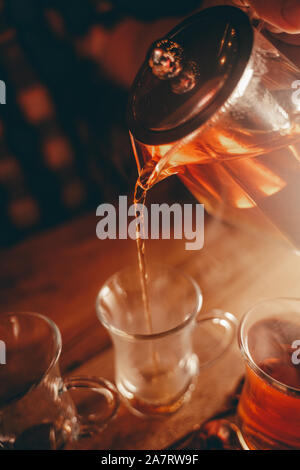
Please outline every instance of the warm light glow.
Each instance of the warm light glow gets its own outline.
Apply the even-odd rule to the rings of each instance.
[[[240,209],[247,209],[252,208],[256,206],[257,205],[246,196],[241,196],[236,202],[236,206]]]
[[[260,187],[260,189],[266,196],[270,196],[274,194],[275,194],[281,190],[284,185],[284,184],[282,185],[272,186],[268,185],[264,185]]]
[[[271,196],[279,192],[286,186],[286,182],[282,180],[278,174],[276,174],[263,164],[254,158],[249,159],[243,159],[235,163],[235,172],[238,172],[240,174],[247,175],[247,178],[245,182],[245,188],[250,197],[255,199],[267,196]],[[243,200],[241,203],[243,204]]]
[[[159,146],[159,153],[161,157],[165,156],[167,152],[173,148],[174,144],[164,144]],[[153,145],[153,156],[155,155],[155,151],[156,149]]]
[[[297,160],[298,161],[300,161],[300,157],[299,152],[295,146],[294,145],[290,145],[289,148],[293,155]]]
[[[237,155],[244,154],[248,154],[249,152],[249,147],[244,146],[239,143],[235,140],[228,137],[222,134],[218,135],[218,139],[220,143],[224,149],[226,153],[236,154]]]
[[[247,68],[244,73],[239,82],[234,93],[234,99],[237,98],[239,98],[243,96],[252,78],[254,71],[252,68]]]

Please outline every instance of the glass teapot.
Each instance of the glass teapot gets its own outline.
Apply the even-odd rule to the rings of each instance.
[[[232,6],[217,6],[202,11],[185,20],[163,38],[154,43],[132,86],[128,109],[128,121],[132,143],[139,171],[139,184],[145,190],[171,174],[177,174],[183,182],[208,211],[229,221],[257,226],[278,231],[297,248],[300,249],[300,92],[300,70],[275,48],[253,25],[248,15],[240,9]]]

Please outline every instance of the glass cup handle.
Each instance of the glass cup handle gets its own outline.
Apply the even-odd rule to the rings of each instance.
[[[64,428],[65,435],[60,436],[61,433],[56,433],[57,429],[55,424],[49,421],[44,421],[28,428],[22,433],[17,438],[13,444],[8,444],[0,442],[0,451],[4,449],[25,450],[53,450],[62,448],[72,450],[76,449],[78,444],[86,444],[85,438],[92,436],[105,428],[109,421],[116,415],[119,405],[119,399],[118,394],[113,384],[103,378],[91,377],[73,377],[60,380],[58,392],[59,396],[69,392],[78,393],[79,398],[83,398],[86,393],[94,395],[94,398],[104,397],[107,406],[100,405],[100,410],[94,406],[88,406],[88,412],[86,408],[83,413],[77,412],[68,426]],[[67,399],[68,406],[72,406],[72,401]],[[62,408],[62,415],[64,412],[64,408]]]
[[[87,392],[90,394],[94,394],[98,399],[100,394],[105,399],[106,403],[105,409],[103,413],[104,406],[101,406],[102,412],[97,409],[89,409],[88,411],[78,412],[77,416],[79,427],[77,438],[79,439],[83,437],[89,436],[103,430],[106,426],[115,416],[119,407],[119,398],[118,393],[114,385],[109,381],[105,379],[96,377],[83,377],[75,376],[64,379],[64,392],[70,392],[78,394],[79,397]]]
[[[212,364],[224,354],[230,346],[236,336],[238,322],[236,318],[232,313],[220,310],[221,309],[214,309],[204,314],[199,314],[196,319],[197,326],[201,326],[205,323],[212,323],[213,329],[217,326],[224,328],[224,332],[222,335],[221,343],[215,349],[215,354],[209,359],[202,362],[200,357],[200,368],[206,367]]]

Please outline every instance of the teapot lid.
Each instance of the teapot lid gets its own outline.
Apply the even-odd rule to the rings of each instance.
[[[238,8],[229,6],[218,6],[203,10],[180,23],[164,38],[154,43],[132,86],[129,99],[127,116],[129,128],[134,137],[140,142],[151,145],[159,145],[172,142],[180,139],[197,129],[213,115],[224,103],[235,89],[248,63],[252,51],[254,32],[247,14]]]

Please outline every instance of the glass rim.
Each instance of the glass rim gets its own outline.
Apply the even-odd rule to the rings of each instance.
[[[57,363],[59,359],[61,353],[62,347],[62,339],[60,331],[58,327],[54,321],[48,317],[42,314],[36,312],[24,311],[12,311],[8,312],[4,312],[0,314],[0,325],[3,318],[11,317],[16,316],[26,317],[30,317],[41,320],[49,325],[52,332],[52,336],[54,340],[55,352],[54,350],[53,356],[46,369],[42,374],[39,379],[34,382],[26,392],[24,396],[28,394],[31,391],[39,386],[47,376],[51,370]],[[22,397],[15,400],[17,401],[23,398]]]
[[[269,302],[294,301],[300,302],[300,298],[294,297],[277,297],[273,298],[267,298],[260,301],[247,310],[245,314],[241,318],[238,330],[238,343],[242,354],[250,368],[260,377],[267,381],[273,387],[288,394],[296,396],[300,398],[300,388],[293,387],[282,382],[274,378],[258,366],[252,357],[248,348],[246,340],[246,335],[244,330],[246,321],[254,312],[258,307]]]
[[[174,327],[157,333],[147,333],[143,334],[139,333],[129,333],[121,329],[114,326],[106,320],[102,314],[99,300],[101,298],[103,289],[115,278],[125,272],[139,269],[133,265],[130,265],[117,271],[108,278],[101,287],[96,298],[96,314],[101,324],[109,331],[124,338],[132,340],[154,340],[168,336],[182,329],[194,319],[200,311],[203,303],[203,299],[202,290],[193,278],[179,269],[175,267],[168,265],[156,263],[150,263],[150,266],[154,266],[178,273],[184,278],[193,286],[196,296],[196,305],[187,318]]]

